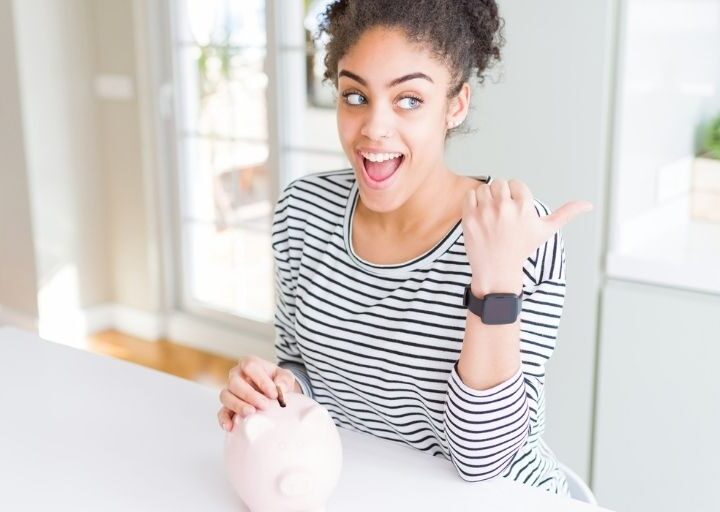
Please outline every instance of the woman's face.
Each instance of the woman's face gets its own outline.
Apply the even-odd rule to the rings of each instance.
[[[355,171],[362,201],[367,208],[377,212],[391,212],[403,205],[429,176],[443,168],[444,141],[448,122],[452,119],[464,119],[466,103],[456,108],[448,108],[447,95],[450,77],[448,69],[426,50],[409,42],[402,31],[383,28],[374,28],[365,32],[358,42],[338,61],[338,92],[337,119],[340,141]]]

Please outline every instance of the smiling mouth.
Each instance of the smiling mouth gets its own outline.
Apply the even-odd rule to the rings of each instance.
[[[381,183],[393,176],[402,164],[405,157],[404,155],[381,162],[373,162],[360,155],[366,177],[373,183]]]

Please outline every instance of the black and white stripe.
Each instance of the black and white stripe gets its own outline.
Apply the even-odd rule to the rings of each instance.
[[[456,369],[464,334],[466,315],[461,296],[471,276],[459,222],[431,251],[403,265],[375,265],[359,258],[351,248],[351,219],[359,194],[352,169],[314,174],[290,183],[279,200],[275,211],[272,238],[276,267],[277,306],[275,315],[277,356],[281,365],[294,371],[304,391],[328,409],[338,425],[407,444],[431,454],[449,457],[464,480],[477,481],[505,477],[567,495],[567,483],[554,455],[540,438],[544,430],[544,368],[554,349],[565,295],[565,258],[562,235],[558,232],[525,261],[523,269],[523,306],[521,316],[521,368],[511,379],[489,390],[478,391],[463,384]],[[539,216],[549,215],[548,207],[536,200],[534,205]]]

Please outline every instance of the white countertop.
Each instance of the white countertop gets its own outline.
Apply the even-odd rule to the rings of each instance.
[[[608,277],[635,281],[709,293],[720,294],[720,223],[689,221],[676,222],[659,216],[651,222],[644,222],[633,227],[613,251],[607,255],[607,273]]]
[[[218,393],[213,389],[136,365],[42,340],[32,333],[6,327],[0,329],[0,511],[143,511],[245,511],[226,479],[223,462],[224,433],[217,425]],[[467,483],[460,479],[449,461],[364,434],[340,429],[345,460],[340,482],[329,503],[328,512],[401,510],[426,511],[594,511],[605,510],[503,479],[487,483]]]

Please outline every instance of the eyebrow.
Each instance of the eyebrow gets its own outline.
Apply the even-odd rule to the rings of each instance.
[[[427,80],[432,83],[434,83],[432,79],[427,75],[421,72],[415,72],[400,77],[393,80],[386,85],[387,88],[390,88],[403,82],[419,78]],[[341,70],[339,73],[338,78],[344,76],[348,77],[356,81],[365,86],[367,86],[367,81],[356,74],[346,70]]]

